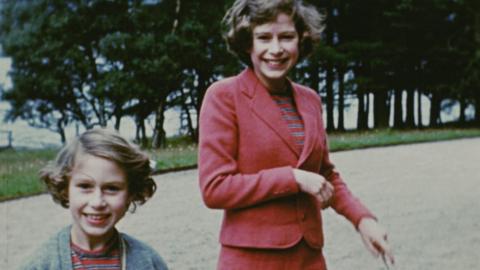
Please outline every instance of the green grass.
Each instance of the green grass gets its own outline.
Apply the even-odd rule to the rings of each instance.
[[[8,150],[0,150],[0,201],[44,192],[44,188],[38,179],[38,173],[39,169],[46,165],[49,160],[53,159],[56,153],[57,149],[34,150],[6,149]],[[372,130],[363,132],[329,133],[329,139],[330,151],[334,152],[338,151],[372,147],[402,144],[473,137],[480,137],[480,129],[427,129],[423,130]],[[197,164],[197,146],[184,137],[179,138],[169,138],[166,149],[154,150],[147,150],[152,158],[157,161],[156,169],[160,171],[187,167]]]
[[[53,159],[56,153],[56,149],[36,150],[23,150],[8,149],[0,151],[0,201],[26,195],[37,194],[44,191],[44,187],[38,179],[38,173],[39,169],[47,164],[48,160]]]
[[[157,162],[156,167],[157,170],[166,170],[185,167],[191,166],[197,164],[197,148],[195,144],[191,143],[187,145],[184,144],[175,146],[168,146],[164,149],[156,150],[149,150],[150,157]]]
[[[476,137],[480,137],[480,129],[435,129],[413,130],[396,130],[384,129],[380,130],[372,130],[361,132],[357,132],[333,133],[329,134],[329,146],[331,152],[348,150],[394,145],[434,141],[440,141],[454,139]]]

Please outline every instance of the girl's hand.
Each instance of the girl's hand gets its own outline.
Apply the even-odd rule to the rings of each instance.
[[[395,262],[392,250],[388,243],[386,230],[377,223],[374,219],[370,218],[362,218],[358,226],[358,230],[367,249],[371,252],[374,257],[381,255],[385,263],[388,267],[388,261],[392,266]]]
[[[322,176],[318,174],[303,170],[299,169],[293,169],[293,173],[296,181],[301,191],[312,195],[316,198],[322,208],[328,207],[329,202],[333,195],[334,189],[332,185]]]

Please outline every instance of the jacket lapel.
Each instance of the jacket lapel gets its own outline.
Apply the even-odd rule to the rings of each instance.
[[[294,143],[291,136],[290,131],[282,118],[279,107],[273,100],[267,90],[259,80],[251,69],[247,69],[240,74],[240,81],[243,92],[251,98],[251,109],[267,126],[275,132],[295,155],[299,158],[300,154],[298,147]]]
[[[304,133],[305,135],[304,144],[297,166],[300,167],[310,155],[317,141],[319,132],[318,121],[317,117],[321,117],[321,115],[316,113],[316,109],[309,98],[294,84],[293,84],[294,97],[296,104],[297,109],[303,121],[304,127]]]

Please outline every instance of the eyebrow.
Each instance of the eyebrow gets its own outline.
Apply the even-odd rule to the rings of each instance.
[[[94,182],[96,181],[96,179],[89,175],[85,173],[81,172],[77,172],[78,176],[79,177],[72,177],[75,181]],[[119,184],[123,185],[127,185],[128,184],[126,178],[125,180],[121,179],[109,179],[111,180],[104,181],[103,180],[102,185]]]
[[[266,34],[270,35],[273,34],[269,31],[261,31],[255,32],[254,30],[253,34],[256,35],[262,35]],[[284,31],[277,33],[280,34],[295,34],[298,32],[295,30],[287,30],[289,31]]]
[[[107,181],[103,183],[101,184],[103,185],[121,185],[123,186],[129,184],[125,181],[115,180],[109,180],[111,181]]]

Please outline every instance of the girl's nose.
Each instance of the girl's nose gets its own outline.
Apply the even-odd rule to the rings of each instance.
[[[106,205],[102,191],[99,189],[97,189],[92,195],[91,200],[90,198],[90,203],[92,207],[101,208],[101,207],[105,207]]]
[[[270,52],[273,54],[279,54],[283,52],[283,49],[281,44],[278,39],[279,38],[273,38],[270,47]]]

